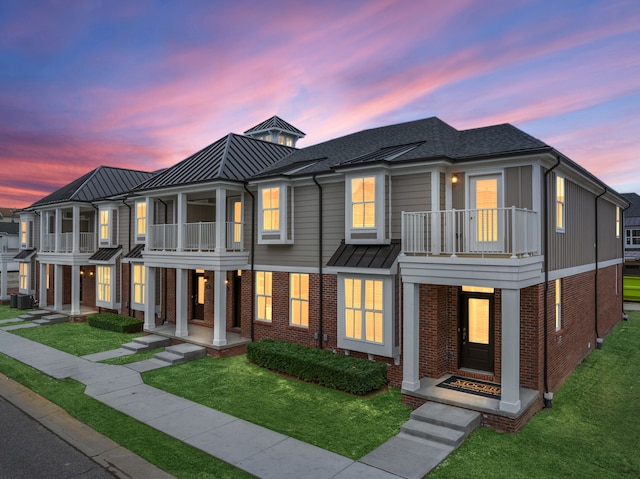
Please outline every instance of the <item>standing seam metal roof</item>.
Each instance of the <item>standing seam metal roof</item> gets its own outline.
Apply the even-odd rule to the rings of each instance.
[[[297,136],[302,137],[306,136],[306,134],[289,123],[277,116],[274,116],[269,119],[255,126],[244,132],[246,134],[253,134],[274,129],[280,130],[291,133]]]

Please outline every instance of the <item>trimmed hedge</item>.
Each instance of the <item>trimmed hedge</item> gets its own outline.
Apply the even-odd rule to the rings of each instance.
[[[249,361],[266,368],[285,373],[305,381],[356,394],[364,394],[384,387],[387,383],[387,365],[383,363],[334,354],[326,350],[311,348],[298,344],[279,340],[266,339],[247,345],[247,356]]]
[[[87,322],[90,326],[101,329],[124,333],[135,333],[143,331],[143,321],[132,317],[111,313],[99,313],[87,317]]]

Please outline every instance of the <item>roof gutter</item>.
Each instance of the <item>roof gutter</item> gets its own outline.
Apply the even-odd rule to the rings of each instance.
[[[323,348],[324,333],[323,332],[323,290],[324,292],[323,283],[323,190],[316,178],[314,174],[312,178],[318,189],[318,196],[319,208],[318,213],[319,217],[318,224],[318,234],[319,238],[318,245],[318,260],[319,282],[319,322],[318,345],[319,349]]]
[[[553,392],[549,391],[548,377],[549,373],[548,366],[548,309],[549,281],[549,259],[548,254],[549,244],[549,185],[549,174],[561,164],[561,160],[560,155],[556,155],[556,164],[544,173],[544,190],[543,194],[544,208],[544,240],[543,240],[545,279],[544,285],[543,306],[543,322],[544,348],[543,352],[544,362],[544,370],[543,374],[544,378],[544,408],[552,408],[553,404]]]

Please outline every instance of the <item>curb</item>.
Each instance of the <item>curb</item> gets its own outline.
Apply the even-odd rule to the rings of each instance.
[[[3,374],[0,374],[0,395],[15,406],[39,422],[45,427],[111,473],[122,479],[175,479],[173,476],[128,450],[74,418],[63,409]]]

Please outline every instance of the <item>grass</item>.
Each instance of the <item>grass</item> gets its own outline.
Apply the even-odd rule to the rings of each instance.
[[[152,358],[156,354],[160,352],[164,351],[165,348],[157,348],[155,349],[119,357],[106,360],[100,361],[102,363],[114,365],[123,365],[148,359]]]
[[[617,478],[640,477],[640,455],[638,449],[640,442],[640,348],[640,312],[629,312],[629,322],[622,322],[605,340],[602,350],[591,353],[554,396],[553,408],[541,411],[517,434],[503,434],[484,428],[478,430],[453,454],[429,475],[429,479],[469,478],[471,470],[474,477],[510,478]]]
[[[354,459],[360,458],[399,432],[401,425],[408,420],[410,410],[402,405],[399,389],[394,388],[374,394],[364,398],[310,384],[280,375],[247,362],[245,355],[230,358],[216,359],[208,357],[177,366],[147,372],[143,374],[145,383],[177,395],[303,441]]]
[[[85,323],[59,323],[51,326],[15,330],[10,331],[12,333],[74,355],[79,356],[120,348],[122,344],[129,342],[136,337],[142,336],[142,332],[131,334],[108,331],[91,327]]]
[[[84,394],[84,385],[73,380],[56,380],[0,353],[0,371],[66,410],[72,416],[119,444],[180,479],[247,479],[251,476],[222,461],[218,460],[131,418],[89,397]]]
[[[17,310],[16,308],[12,308],[8,305],[0,305],[0,320],[17,318],[19,316],[32,310]]]

